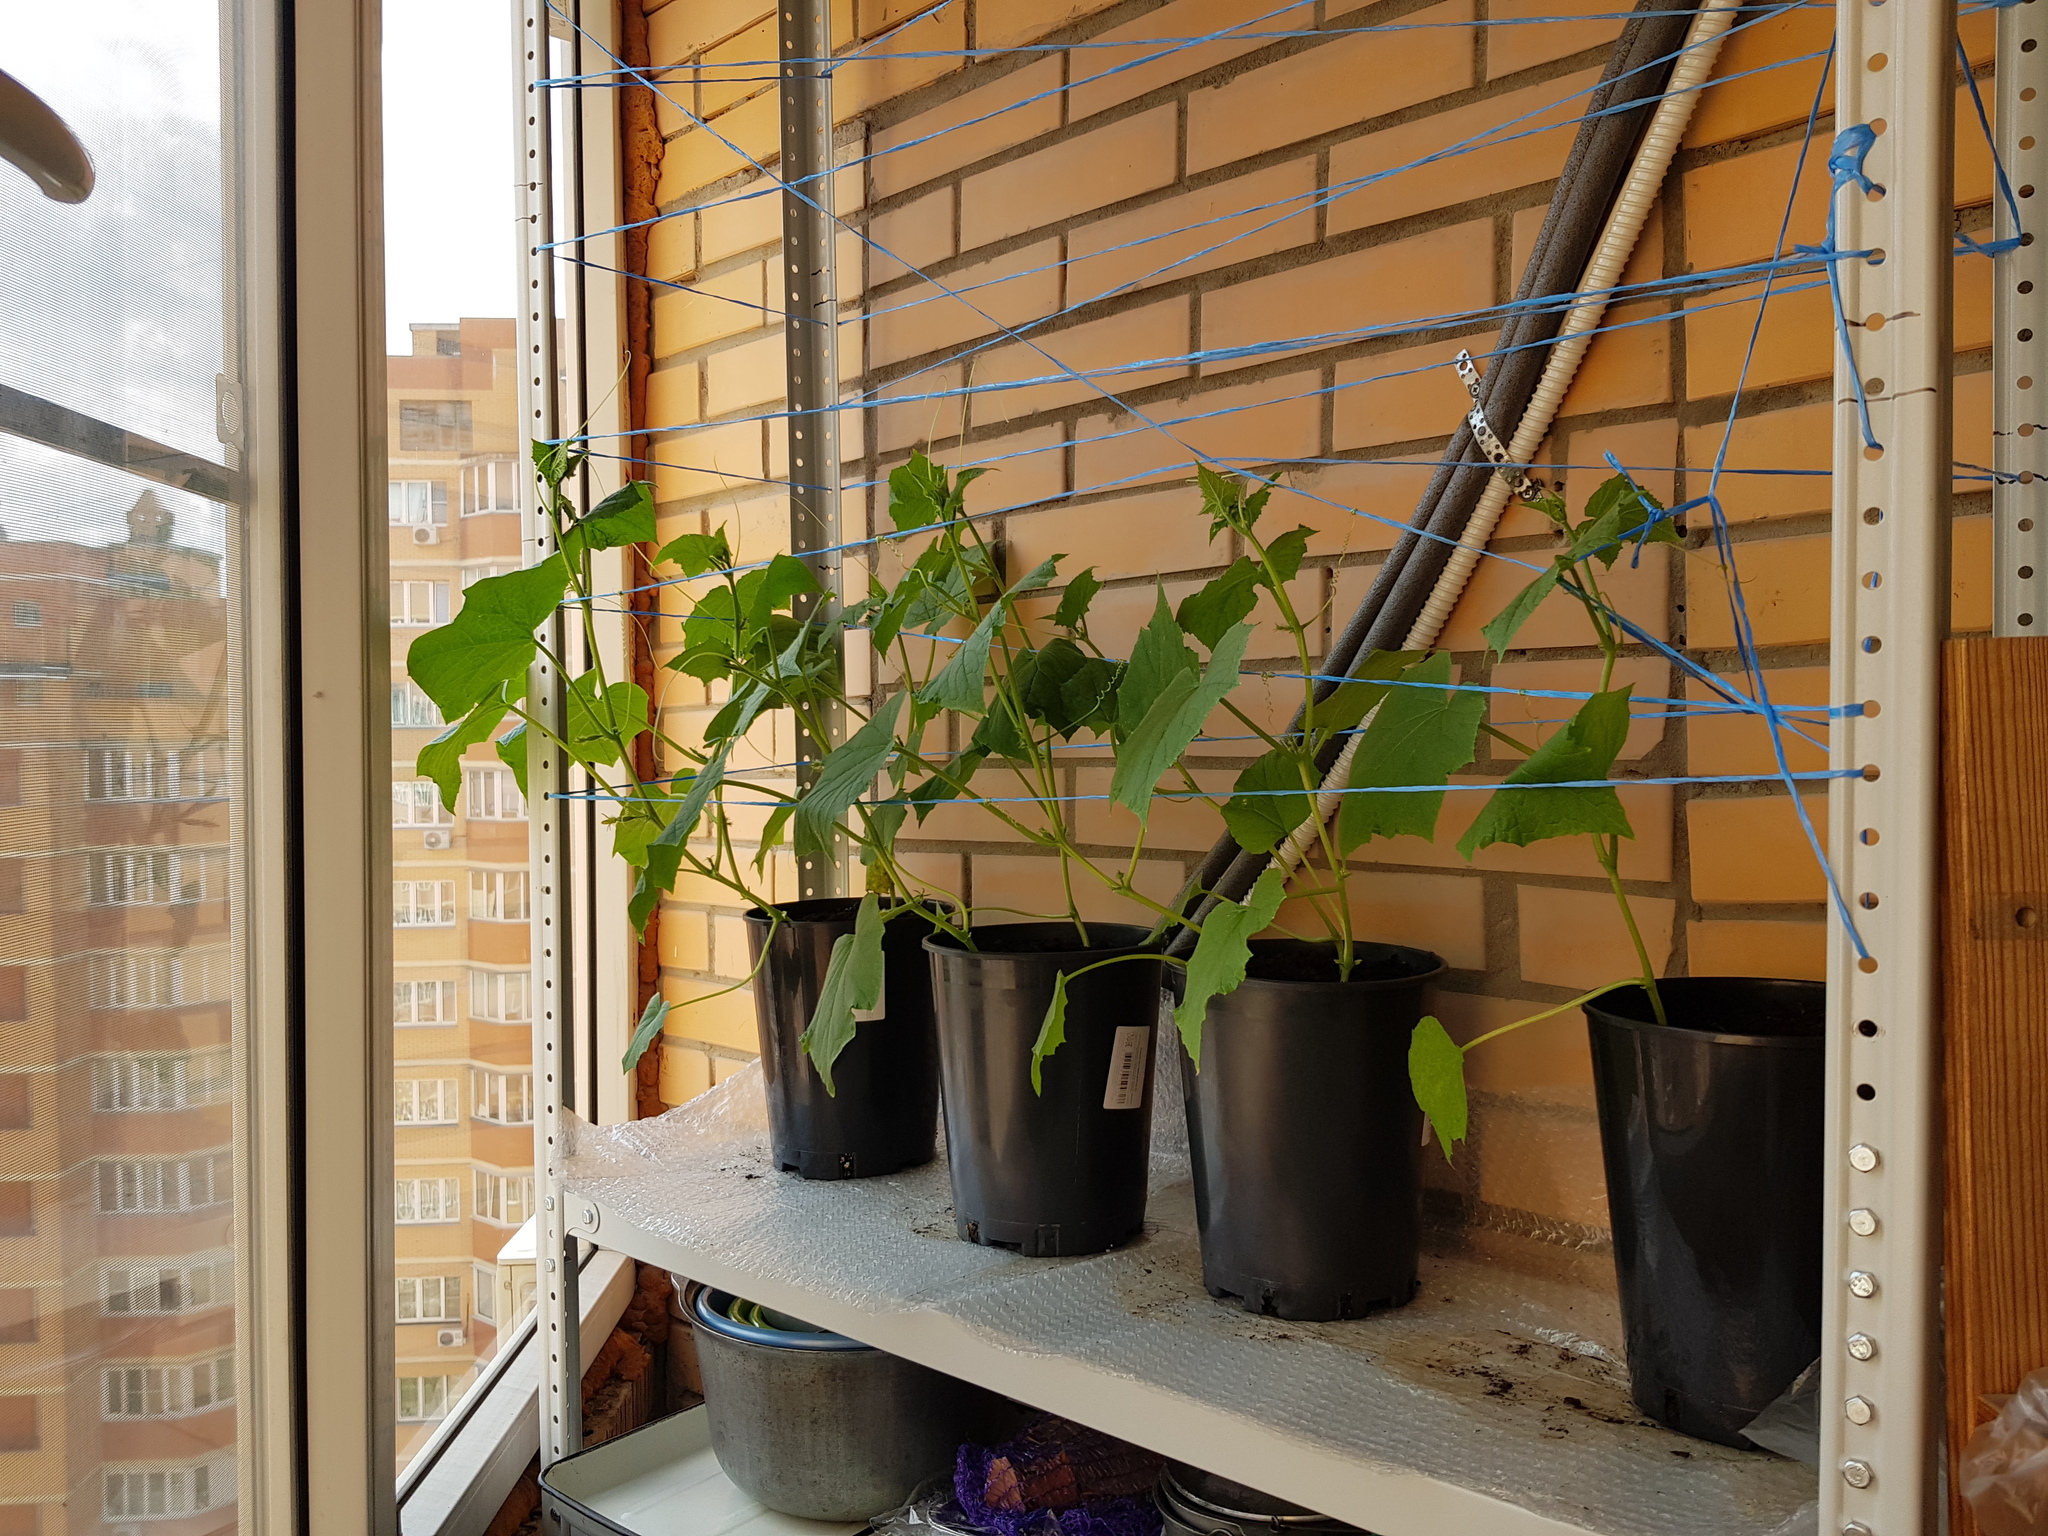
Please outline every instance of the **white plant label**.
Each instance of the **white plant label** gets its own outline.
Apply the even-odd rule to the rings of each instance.
[[[864,1023],[882,1020],[886,1015],[887,1010],[886,987],[886,973],[881,987],[878,991],[875,1006],[866,1010],[857,1008],[853,1011],[853,1017],[856,1023]]]
[[[1144,1104],[1150,1030],[1142,1026],[1124,1026],[1117,1029],[1114,1042],[1103,1104],[1105,1110],[1139,1109]]]

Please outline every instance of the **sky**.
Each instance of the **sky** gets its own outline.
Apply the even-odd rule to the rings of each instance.
[[[410,352],[409,323],[510,315],[516,285],[514,88],[511,0],[385,0],[383,69],[385,152],[386,308],[390,351]]]

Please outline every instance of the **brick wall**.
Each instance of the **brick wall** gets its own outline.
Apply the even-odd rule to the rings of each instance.
[[[1060,314],[1031,337],[1063,365],[1086,370],[1473,309],[1510,299],[1571,138],[1574,94],[1594,82],[1619,24],[1594,20],[1524,27],[1430,26],[1366,36],[1213,42],[1162,57],[1136,40],[1202,35],[1257,10],[1213,0],[958,0],[924,11],[901,0],[841,0],[834,37],[872,43],[836,77],[847,160],[940,135],[840,172],[838,211],[900,262],[842,237],[842,375],[889,395],[1041,377],[1056,370],[1020,342],[983,346],[995,329]],[[878,481],[916,445],[956,463],[1001,460],[969,496],[974,511],[1001,508],[1013,572],[1057,551],[1106,578],[1094,633],[1108,650],[1129,643],[1161,577],[1176,598],[1235,554],[1207,543],[1185,451],[1074,381],[978,396],[964,442],[958,401],[878,406],[844,422],[848,483]],[[1167,362],[1102,383],[1155,421],[1203,416],[1173,430],[1197,451],[1259,460],[1346,459],[1287,472],[1292,487],[1404,520],[1465,404],[1448,359],[1491,333],[1469,324],[1193,367]],[[1633,969],[1627,942],[1583,843],[1491,848],[1468,867],[1450,848],[1479,797],[1451,795],[1437,841],[1376,842],[1352,893],[1362,935],[1435,948],[1451,965],[1440,1011],[1465,1038]],[[1624,789],[1636,835],[1621,857],[1650,944],[1672,974],[1821,975],[1824,889],[1782,784]],[[1556,465],[1598,464],[1611,451],[1666,499],[1698,494],[1717,447],[1755,314],[1747,301],[1604,335],[1592,348],[1540,458]],[[657,297],[647,421],[656,427],[756,414],[780,398],[779,329],[728,298],[773,308],[778,203],[768,196],[666,219],[649,240],[650,275],[703,290]],[[1430,1175],[1491,1225],[1596,1243],[1606,1222],[1583,1027],[1568,1015],[1475,1056],[1476,1134],[1456,1169]],[[1765,258],[1774,248],[1820,66],[1807,59],[1709,90],[1624,282]],[[1826,700],[1828,481],[1736,475],[1723,483],[1751,613],[1779,701]],[[1748,380],[1731,468],[1828,468],[1833,345],[1824,290],[1774,300]],[[664,536],[724,522],[752,558],[782,545],[787,503],[765,479],[782,473],[781,430],[753,423],[654,436],[656,476]],[[765,82],[674,87],[716,135],[663,105],[659,205],[669,212],[766,185],[717,136],[771,161],[777,126]],[[1508,659],[1490,663],[1478,634],[1522,574],[1484,561],[1443,638],[1469,681],[1584,689],[1597,675],[1581,618],[1559,598],[1529,623]],[[1684,553],[1655,548],[1615,570],[1609,593],[1633,619],[1719,671],[1736,669],[1722,574],[1698,532]],[[921,868],[977,904],[1057,910],[1057,865],[977,811],[952,807],[909,829]],[[1341,625],[1363,594],[1394,533],[1308,496],[1281,493],[1267,518],[1318,529],[1296,600]],[[1617,772],[1651,777],[1771,771],[1769,740],[1753,719],[1640,722]],[[702,893],[681,887],[660,917],[664,988],[677,1000],[725,985],[747,967],[741,925]],[[669,0],[648,18],[655,63],[771,58],[775,38],[754,0]],[[671,1016],[661,1082],[670,1103],[700,1090],[753,1049],[751,1004],[740,995]],[[1957,263],[1957,459],[1989,463],[1989,262]],[[1612,10],[1603,0],[1390,0],[1349,10],[1326,0],[1272,26],[1438,23]],[[1396,175],[1317,210],[1242,211],[1407,162],[1501,120],[1538,111],[1559,130]],[[1990,533],[1982,481],[1957,482],[1955,627],[1988,628]],[[1805,9],[1739,33],[1722,53],[1727,77],[1826,48],[1832,13]],[[1207,812],[1161,806],[1142,868],[1145,889],[1166,896],[1217,830]],[[1989,226],[1990,164],[1965,95],[1957,107],[1959,227]],[[1824,114],[1798,190],[1790,241],[1821,238],[1831,118]],[[1081,809],[1081,835],[1103,851],[1129,847],[1132,820],[1095,802]],[[1542,735],[1561,711],[1538,700],[1499,698],[1494,720]],[[1543,551],[1542,520],[1524,509],[1504,519],[1495,549]],[[1659,696],[1681,687],[1668,664],[1641,652],[1618,675]],[[888,527],[882,500],[857,489],[844,498],[847,536]],[[679,678],[664,694],[671,729],[715,702]],[[1008,50],[974,63],[890,55],[963,46]],[[1556,471],[1577,507],[1606,472]],[[1980,71],[1991,53],[1988,15],[1966,33]],[[787,729],[762,732],[761,761],[787,761]],[[942,296],[904,261],[973,296],[973,307]],[[1146,274],[1240,233],[1246,236],[1155,279]],[[1107,770],[1076,769],[1075,793],[1105,790]],[[1610,323],[1666,312],[1662,301],[1618,309]]]

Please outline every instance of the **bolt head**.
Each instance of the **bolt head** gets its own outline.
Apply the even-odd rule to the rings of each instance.
[[[1874,1357],[1877,1347],[1874,1339],[1864,1333],[1853,1333],[1846,1341],[1847,1351],[1853,1359],[1860,1361],[1869,1361]]]
[[[1875,1170],[1879,1162],[1879,1154],[1874,1148],[1866,1144],[1858,1143],[1849,1150],[1848,1159],[1852,1168],[1860,1172],[1870,1172]]]
[[[1874,1471],[1867,1462],[1850,1458],[1842,1463],[1841,1471],[1845,1482],[1853,1488],[1865,1489],[1871,1486],[1874,1480]]]
[[[1844,1523],[1841,1528],[1841,1536],[1873,1536],[1871,1528],[1863,1522],[1851,1520]]]
[[[1849,1213],[1848,1224],[1854,1234],[1864,1237],[1873,1236],[1877,1229],[1878,1223],[1873,1212],[1865,1208],[1856,1208]]]
[[[1876,1277],[1871,1273],[1859,1270],[1850,1272],[1847,1278],[1847,1283],[1850,1294],[1858,1298],[1869,1298],[1875,1295],[1878,1287]]]
[[[1848,1398],[1844,1406],[1845,1415],[1851,1423],[1861,1426],[1871,1423],[1875,1415],[1875,1406],[1869,1399],[1859,1395]]]

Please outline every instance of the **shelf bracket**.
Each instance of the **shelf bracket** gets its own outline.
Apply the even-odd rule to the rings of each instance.
[[[2048,245],[2036,237],[1994,257],[1993,417],[1994,635],[2005,637],[2048,635]],[[2048,51],[2033,46],[2047,29],[2024,6],[2007,6],[1996,12],[1996,140],[2000,160],[2015,191],[2025,190],[2022,215],[2032,212],[2036,187],[2048,187],[2048,104],[2040,95],[2048,86]],[[1995,239],[2028,238],[2001,195],[1993,199]]]

